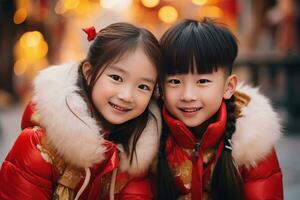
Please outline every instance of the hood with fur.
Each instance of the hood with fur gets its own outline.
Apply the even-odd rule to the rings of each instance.
[[[232,153],[237,165],[244,165],[247,167],[256,166],[258,162],[265,158],[269,154],[276,143],[282,135],[282,129],[279,118],[278,114],[274,111],[269,100],[264,95],[260,94],[259,89],[248,86],[243,84],[239,84],[237,88],[238,92],[246,95],[249,100],[247,106],[243,106],[240,111],[239,117],[236,122],[236,130],[232,137],[233,149]]]
[[[78,167],[89,167],[104,160],[104,154],[106,150],[104,143],[104,139],[100,132],[102,128],[98,125],[95,119],[91,117],[87,104],[79,94],[80,88],[76,85],[78,76],[77,70],[79,64],[69,63],[68,64],[53,66],[41,71],[34,81],[34,92],[33,101],[35,104],[40,125],[45,128],[50,143],[66,161]],[[152,102],[150,108],[156,119],[150,116],[146,127],[138,140],[136,147],[136,153],[137,159],[133,159],[132,165],[129,165],[129,159],[123,150],[120,153],[120,167],[122,171],[127,171],[131,174],[137,174],[146,170],[151,164],[158,151],[159,140],[161,128],[161,118],[158,107]]]

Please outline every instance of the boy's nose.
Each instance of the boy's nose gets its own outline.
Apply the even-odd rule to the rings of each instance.
[[[181,101],[195,101],[197,98],[195,92],[194,92],[192,87],[188,87],[184,88],[184,90],[180,98]]]

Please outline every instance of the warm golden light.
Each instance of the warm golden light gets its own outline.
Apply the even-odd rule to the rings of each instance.
[[[79,0],[64,0],[64,1],[63,5],[66,10],[71,10],[77,8],[80,2]]]
[[[129,8],[131,6],[132,0],[101,0],[100,2],[100,6],[107,9],[118,10],[125,10]]]
[[[152,8],[156,6],[160,3],[160,0],[141,0],[141,2],[145,7]]]
[[[196,5],[201,5],[199,6],[206,4],[207,2],[207,0],[192,0],[192,2]]]
[[[223,13],[222,9],[216,6],[207,6],[200,8],[198,12],[198,16],[199,18],[208,17],[219,18],[223,17]]]
[[[178,17],[178,13],[176,9],[174,7],[170,6],[165,6],[161,8],[158,13],[159,19],[166,23],[172,23],[176,21]]]
[[[28,48],[33,48],[37,46],[43,39],[43,37],[41,33],[37,31],[33,31],[31,32],[27,32],[22,35],[20,40],[20,44],[23,48],[30,47]]]
[[[42,58],[47,54],[48,50],[48,45],[44,40],[43,36],[40,32],[36,31],[31,31],[33,32],[27,32],[23,34],[17,44],[16,48],[17,58],[23,58],[27,60],[28,61],[34,61],[38,59]]]
[[[25,8],[21,8],[17,10],[15,14],[13,19],[15,24],[20,24],[26,20],[27,16],[27,10]]]
[[[98,10],[98,3],[95,2],[94,4],[97,4],[97,7],[92,5],[92,3],[88,0],[80,0],[79,6],[74,10],[77,15],[83,15],[90,14],[92,10],[92,8],[97,8]]]
[[[15,75],[19,76],[25,73],[27,68],[27,62],[23,59],[19,59],[21,60],[17,60],[14,65],[14,71]]]

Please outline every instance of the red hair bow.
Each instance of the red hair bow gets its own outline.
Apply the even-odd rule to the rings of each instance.
[[[96,30],[94,26],[90,27],[81,29],[87,34],[87,37],[88,41],[89,41],[93,40],[96,36],[97,35]]]

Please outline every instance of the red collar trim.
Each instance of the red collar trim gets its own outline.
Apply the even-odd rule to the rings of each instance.
[[[196,139],[192,132],[189,129],[184,123],[177,119],[172,117],[164,106],[162,114],[167,124],[171,131],[171,133],[174,138],[176,142],[176,143],[185,148],[189,148],[190,149],[195,147]],[[204,150],[211,147],[217,143],[219,142],[222,137],[226,126],[227,114],[225,102],[223,101],[218,112],[218,116],[216,121],[210,124],[204,134],[200,145],[202,150]]]

